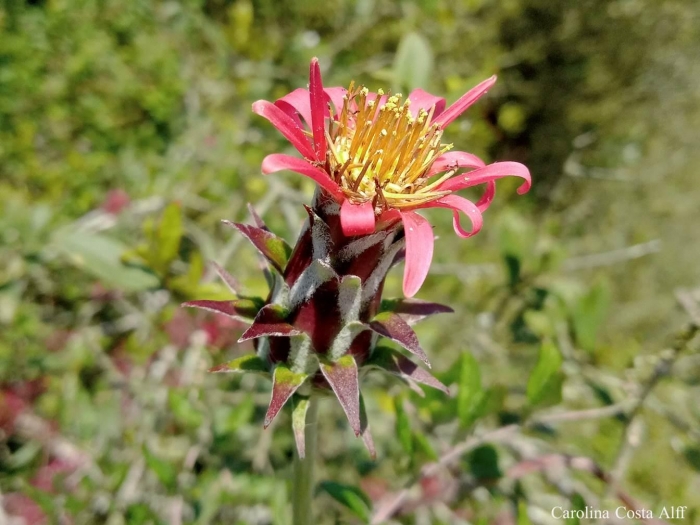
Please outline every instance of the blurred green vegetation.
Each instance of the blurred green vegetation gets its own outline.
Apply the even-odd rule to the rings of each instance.
[[[220,225],[220,219],[249,220],[245,204],[251,201],[273,230],[293,241],[313,185],[292,175],[261,177],[260,163],[265,154],[290,148],[268,123],[250,113],[252,101],[276,98],[306,83],[309,58],[319,56],[327,85],[347,85],[351,80],[403,92],[419,86],[452,100],[492,73],[499,74],[498,86],[447,131],[447,140],[488,160],[518,160],[529,166],[536,184],[528,197],[515,197],[515,182],[503,181],[482,233],[464,242],[452,238],[450,213],[428,212],[439,236],[433,268],[420,297],[451,304],[457,313],[420,324],[417,330],[437,374],[454,391],[451,399],[432,391],[421,397],[379,377],[367,376],[366,398],[378,450],[378,461],[370,461],[331,400],[322,405],[321,481],[316,502],[323,523],[362,523],[380,511],[390,495],[410,485],[408,500],[391,519],[399,523],[551,523],[549,508],[616,507],[614,484],[649,508],[689,504],[689,523],[699,519],[700,467],[700,361],[692,337],[676,341],[700,297],[700,253],[697,131],[700,127],[700,21],[694,0],[587,0],[575,3],[540,0],[356,0],[277,2],[270,0],[6,0],[0,11],[0,490],[6,515],[23,515],[28,523],[181,523],[288,524],[288,478],[293,446],[287,415],[265,432],[261,427],[269,386],[263,379],[209,376],[206,368],[252,349],[235,343],[242,326],[179,309],[184,299],[227,296],[206,261],[222,263],[252,293],[265,288],[253,251]],[[512,423],[528,426],[507,441],[471,447],[448,469],[420,477],[421,469],[473,434]],[[545,463],[565,455],[591,458],[610,478]],[[609,416],[546,420],[549,415],[596,408]],[[387,282],[388,295],[400,295],[400,271]],[[686,311],[676,304],[679,289]]]

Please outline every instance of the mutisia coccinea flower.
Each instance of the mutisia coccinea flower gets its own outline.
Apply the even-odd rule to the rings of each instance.
[[[304,158],[273,153],[264,159],[261,170],[266,174],[284,170],[294,171],[312,179],[341,205],[340,217],[343,233],[348,236],[365,235],[373,232],[376,225],[400,219],[403,223],[406,239],[406,261],[403,285],[404,294],[410,298],[418,291],[428,273],[433,253],[433,235],[431,225],[415,211],[424,208],[446,208],[453,211],[455,233],[464,238],[475,235],[482,227],[482,212],[486,210],[495,196],[495,180],[512,175],[525,179],[517,193],[527,193],[531,183],[529,170],[517,162],[499,162],[487,165],[475,155],[460,151],[451,151],[453,145],[442,143],[443,130],[491,88],[496,81],[495,76],[483,81],[446,109],[444,99],[415,88],[405,100],[400,94],[371,93],[365,88],[352,85],[348,88],[323,88],[318,60],[311,61],[309,89],[297,89],[274,102],[260,101],[253,104],[253,111],[266,118],[284,135]],[[456,194],[460,189],[486,184],[484,195],[476,204]],[[471,220],[471,229],[465,229],[460,223],[460,212]]]
[[[448,392],[443,384],[391,345],[380,343],[382,339],[391,341],[429,366],[428,359],[410,325],[432,314],[453,311],[448,306],[412,299],[427,275],[433,252],[433,228],[416,210],[435,207],[453,210],[455,232],[463,238],[476,234],[482,226],[482,214],[495,196],[495,180],[511,174],[525,179],[518,192],[528,191],[531,177],[526,167],[516,162],[501,162],[488,165],[470,153],[455,151],[442,142],[442,130],[494,85],[495,76],[481,83],[445,110],[445,100],[416,88],[405,100],[399,95],[388,95],[351,84],[349,88],[324,88],[317,59],[311,61],[309,89],[297,89],[274,102],[257,101],[252,110],[269,120],[295,147],[302,157],[276,153],[266,157],[261,167],[264,174],[290,169],[314,180],[318,187],[311,206],[305,207],[309,217],[293,249],[271,232],[251,208],[254,225],[227,223],[249,239],[267,262],[266,273],[270,287],[268,297],[245,297],[232,277],[221,266],[214,267],[236,297],[229,301],[198,300],[185,303],[251,323],[239,341],[254,340],[256,353],[213,368],[217,372],[258,372],[272,377],[272,395],[265,421],[266,427],[291,398],[293,406],[292,422],[300,456],[304,455],[304,425],[309,396],[314,392],[332,392],[337,397],[353,429],[375,454],[359,388],[360,377],[368,370],[380,369],[399,377],[421,393],[418,383]],[[403,287],[406,298],[382,300],[385,277],[392,266],[405,260]],[[485,183],[484,194],[476,204],[456,194],[460,189]],[[462,213],[472,221],[467,231],[459,221]]]

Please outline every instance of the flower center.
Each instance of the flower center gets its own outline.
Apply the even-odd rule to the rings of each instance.
[[[429,170],[435,160],[453,145],[441,143],[442,131],[438,125],[431,124],[433,108],[429,112],[421,109],[415,118],[409,110],[410,100],[402,101],[402,94],[385,97],[380,89],[375,99],[368,99],[369,91],[363,87],[355,89],[352,83],[344,98],[342,110],[337,120],[331,122],[327,138],[328,147],[327,160],[330,173],[350,201],[357,204],[373,201],[378,211],[394,208],[407,208],[435,200],[449,193],[434,190],[440,183],[454,174],[449,173],[430,183]]]

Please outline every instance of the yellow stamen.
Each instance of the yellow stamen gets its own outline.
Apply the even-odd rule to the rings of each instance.
[[[332,121],[327,133],[328,150],[327,159],[331,174],[349,200],[357,204],[372,201],[379,211],[391,208],[399,209],[414,206],[435,200],[449,193],[436,191],[440,184],[455,174],[454,169],[432,182],[428,173],[435,160],[453,146],[441,143],[442,131],[438,126],[431,124],[434,108],[429,111],[419,110],[415,118],[409,109],[410,101],[404,101],[401,94],[391,95],[381,102],[384,91],[378,90],[376,100],[367,100],[370,91],[363,87],[356,88],[352,82],[336,121]]]

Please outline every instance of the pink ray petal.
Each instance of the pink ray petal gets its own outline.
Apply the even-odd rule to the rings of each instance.
[[[463,238],[467,238],[472,236],[479,232],[483,224],[483,218],[479,209],[474,203],[462,197],[455,195],[448,195],[435,201],[430,202],[420,206],[420,208],[434,208],[432,207],[447,208],[453,210],[453,226],[457,235]],[[461,226],[459,212],[465,213],[472,223],[472,227],[471,231],[467,231]]]
[[[317,58],[313,58],[310,63],[309,84],[309,88],[311,111],[311,126],[312,130],[314,147],[317,160],[325,159],[326,150],[325,125],[325,119],[327,112],[326,96],[323,90],[322,79],[319,64]]]
[[[522,164],[515,162],[497,162],[478,169],[453,177],[446,181],[435,189],[438,191],[457,191],[469,187],[493,181],[508,176],[515,176],[523,178],[525,181],[517,190],[518,194],[524,194],[531,188],[531,177],[528,169]]]
[[[425,218],[412,211],[401,212],[406,240],[406,258],[403,282],[403,290],[406,297],[413,297],[420,288],[427,276],[433,255],[434,237],[431,225]]]
[[[427,176],[430,177],[436,174],[459,168],[474,168],[476,169],[484,167],[486,164],[479,158],[477,156],[470,153],[458,151],[443,153],[435,160],[428,172]]]
[[[313,180],[337,199],[342,200],[344,196],[338,185],[334,182],[326,172],[316,167],[303,159],[284,154],[271,154],[264,158],[262,165],[262,174],[268,174],[284,170],[288,170],[296,172],[305,176]]]
[[[309,90],[302,88],[298,88],[274,102],[274,105],[281,109],[297,122],[301,128],[305,122],[310,130],[312,127],[310,97]],[[326,96],[325,98],[333,104],[334,110],[329,113],[333,117],[339,114],[343,106],[344,97],[347,92],[346,88],[340,87],[329,87],[323,89]],[[303,122],[299,118],[300,114]]]
[[[305,157],[311,159],[316,159],[314,150],[299,124],[283,110],[268,101],[260,100],[254,103],[252,107],[254,112],[270,121],[277,130],[290,141],[291,144]]]
[[[311,128],[311,112],[309,90],[302,88],[298,88],[274,102],[274,105],[281,109],[298,123],[299,127],[303,126],[299,118],[300,114],[306,124]]]
[[[407,99],[411,102],[409,108],[414,118],[417,118],[420,109],[427,111],[434,107],[433,119],[443,112],[445,108],[445,99],[431,94],[419,88],[415,88],[409,95]]]
[[[433,119],[432,123],[440,125],[443,129],[447,126],[473,104],[491,88],[495,83],[497,78],[495,75],[485,80],[470,90],[461,97],[446,110],[437,117]]]
[[[332,87],[330,88],[324,88],[325,93],[332,103],[334,107],[334,113],[331,114],[334,116],[338,116],[342,109],[344,101],[345,94],[347,93],[347,89],[342,87]]]
[[[375,226],[375,222],[374,207],[371,201],[361,204],[353,204],[347,199],[342,202],[340,215],[342,231],[345,236],[367,235],[374,232]]]

